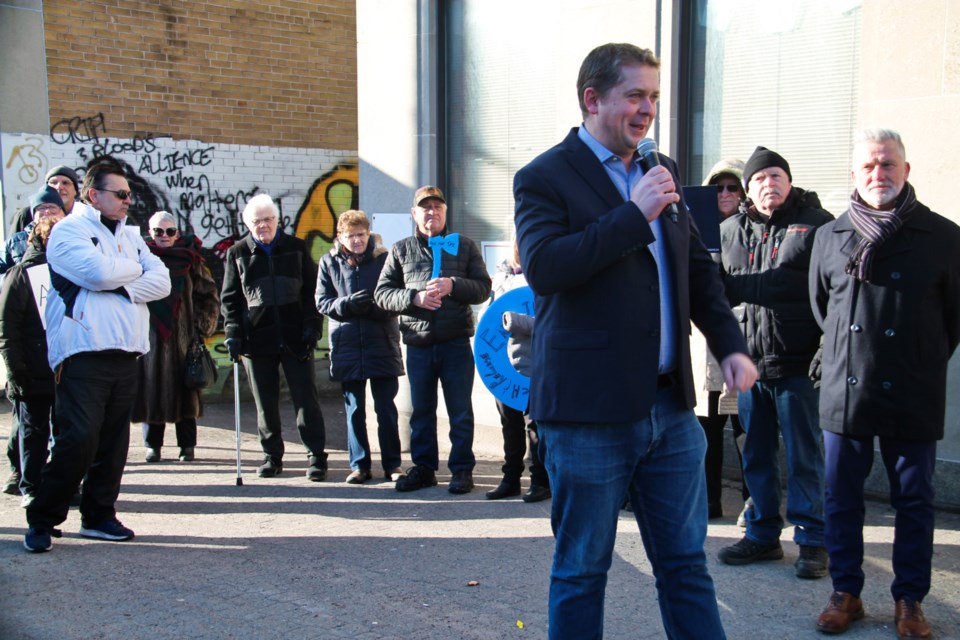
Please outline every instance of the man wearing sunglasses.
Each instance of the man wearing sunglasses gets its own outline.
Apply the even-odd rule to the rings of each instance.
[[[55,527],[67,518],[69,502],[81,480],[86,475],[80,508],[82,537],[119,542],[133,538],[134,532],[117,520],[115,508],[128,449],[131,412],[137,389],[137,358],[149,350],[149,313],[146,303],[166,297],[171,287],[168,269],[147,247],[137,227],[124,225],[132,195],[121,167],[106,159],[88,167],[80,193],[92,208],[70,215],[54,227],[46,250],[52,284],[45,311],[49,363],[56,375],[55,406],[59,431],[36,493],[26,512],[29,528],[23,544],[28,551],[40,552],[52,549],[52,538],[61,536]]]

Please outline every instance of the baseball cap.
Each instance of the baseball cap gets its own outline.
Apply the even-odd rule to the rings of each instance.
[[[442,202],[446,202],[443,193],[439,187],[427,185],[428,186],[423,186],[417,189],[414,195],[413,202],[413,206],[417,206],[424,200],[431,198],[439,199]]]

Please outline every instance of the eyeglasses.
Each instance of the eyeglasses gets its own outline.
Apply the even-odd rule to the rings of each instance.
[[[739,185],[731,184],[726,184],[724,185],[717,185],[720,193],[725,191],[729,193],[739,193],[740,189]]]
[[[257,218],[253,218],[251,221],[254,226],[258,226],[262,224],[267,224],[272,223],[277,220],[277,216],[269,216],[271,217]]]
[[[152,231],[155,236],[161,236],[165,234],[166,236],[171,237],[175,236],[179,231],[175,228],[153,228]]]
[[[109,192],[113,194],[120,200],[126,200],[132,196],[132,192],[127,190],[114,190],[102,188],[95,190]]]

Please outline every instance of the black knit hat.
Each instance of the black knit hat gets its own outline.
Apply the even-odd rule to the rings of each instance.
[[[788,162],[779,154],[762,146],[758,146],[748,160],[745,165],[743,172],[743,183],[745,188],[747,187],[753,174],[763,169],[770,167],[777,167],[783,169],[792,183],[792,177]]]
[[[75,170],[65,165],[59,165],[50,169],[45,176],[45,181],[48,182],[53,176],[62,175],[68,177],[73,183],[76,191],[79,195],[80,188],[79,186],[80,180]]]
[[[44,187],[33,196],[30,201],[30,208],[32,213],[38,207],[44,204],[53,204],[63,209],[64,204],[58,191],[49,185],[44,185]]]

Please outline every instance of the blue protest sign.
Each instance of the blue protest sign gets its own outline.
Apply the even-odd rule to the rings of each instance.
[[[477,369],[483,383],[499,401],[521,412],[527,410],[529,391],[529,378],[519,373],[510,362],[506,349],[510,333],[503,329],[502,318],[504,312],[511,311],[534,316],[534,299],[533,292],[527,285],[509,291],[499,296],[486,310],[480,318],[474,342],[474,356]]]

